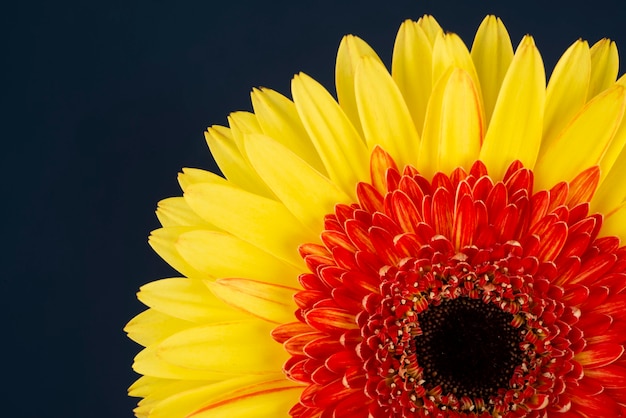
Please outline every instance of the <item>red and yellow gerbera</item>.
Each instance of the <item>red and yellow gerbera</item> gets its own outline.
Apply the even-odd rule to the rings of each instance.
[[[163,227],[153,232],[149,242],[158,253],[185,277],[164,279],[144,285],[137,296],[150,308],[131,321],[125,330],[145,348],[135,359],[134,370],[143,375],[130,389],[131,395],[143,398],[135,412],[138,417],[473,417],[617,417],[626,415],[626,249],[620,242],[626,235],[626,166],[625,77],[617,80],[618,60],[615,44],[605,39],[591,46],[579,39],[560,58],[547,84],[542,59],[530,35],[523,38],[515,53],[503,23],[489,15],[479,28],[470,51],[456,35],[443,32],[432,16],[402,23],[394,48],[391,75],[371,47],[355,36],[346,36],[339,47],[336,70],[337,101],[312,78],[300,73],[292,81],[293,101],[268,88],[252,91],[253,112],[231,113],[228,127],[212,126],[205,135],[211,151],[226,179],[202,170],[187,169],[178,177],[185,196],[162,200],[156,213]]]

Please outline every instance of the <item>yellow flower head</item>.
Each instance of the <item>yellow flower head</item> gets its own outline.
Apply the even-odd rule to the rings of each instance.
[[[626,78],[617,79],[618,59],[615,43],[605,39],[591,46],[579,39],[560,58],[547,84],[543,62],[531,36],[524,36],[515,52],[502,21],[489,15],[479,27],[470,50],[456,34],[444,33],[432,16],[402,23],[394,47],[391,74],[364,40],[346,35],[339,47],[336,69],[337,100],[321,85],[302,72],[292,79],[292,100],[268,88],[251,91],[254,113],[236,112],[228,117],[228,127],[212,125],[204,135],[225,178],[197,169],[185,169],[178,179],[185,195],[160,201],[157,214],[162,226],[149,237],[154,250],[185,277],[158,280],[142,287],[137,297],[149,307],[125,327],[130,337],[145,347],[135,358],[134,369],[143,376],[130,388],[130,395],[143,398],[134,413],[139,417],[377,417],[608,417],[626,416],[626,248],[620,245],[626,234],[626,125],[623,121]]]

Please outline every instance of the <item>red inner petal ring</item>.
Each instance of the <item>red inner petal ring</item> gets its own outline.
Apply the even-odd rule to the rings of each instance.
[[[291,355],[283,369],[289,378],[307,385],[290,415],[297,417],[397,417],[468,416],[537,417],[570,410],[574,404],[581,413],[591,412],[592,401],[580,387],[596,388],[593,396],[602,400],[598,416],[617,416],[621,408],[616,401],[626,387],[626,360],[623,355],[625,322],[615,314],[624,306],[626,263],[620,261],[626,253],[616,237],[598,238],[603,216],[588,214],[589,203],[599,179],[599,168],[591,167],[569,183],[561,183],[549,190],[533,192],[533,173],[517,161],[511,164],[502,181],[493,181],[481,161],[477,161],[468,173],[459,168],[448,176],[437,172],[430,181],[409,165],[400,172],[389,155],[377,147],[371,157],[371,183],[360,183],[357,188],[358,204],[336,206],[334,213],[326,216],[322,244],[303,244],[299,250],[310,271],[299,276],[303,290],[296,295],[296,322],[279,326],[273,334]],[[601,337],[602,333],[615,336],[611,340]]]

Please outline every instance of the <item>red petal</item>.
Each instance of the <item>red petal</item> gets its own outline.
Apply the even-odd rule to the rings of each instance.
[[[317,272],[318,275],[327,286],[332,289],[343,284],[342,274],[346,271],[345,270],[336,266],[325,266],[318,269]]]
[[[455,189],[453,186],[451,181],[448,176],[441,172],[437,172],[433,177],[431,183],[433,191],[441,188],[446,190],[451,191]]]
[[[574,256],[581,256],[586,250],[588,248],[591,241],[591,237],[589,233],[584,233],[573,235],[570,232],[566,243],[563,247],[559,255],[559,258]]]
[[[317,290],[304,290],[297,292],[294,296],[294,300],[298,306],[298,307],[303,309],[312,306],[317,302],[326,298],[328,298],[328,293]]]
[[[601,252],[614,252],[618,251],[620,244],[620,238],[612,236],[604,237],[597,239],[593,244],[598,247]]]
[[[367,379],[361,363],[358,367],[352,367],[348,368],[344,374],[343,383],[349,387],[357,389],[359,388],[363,388],[367,380]]]
[[[362,366],[363,362],[360,358],[359,359],[353,351],[342,350],[342,351],[336,352],[330,355],[325,362],[326,367],[330,370],[336,373],[342,373],[351,367],[356,366],[354,367]]]
[[[386,174],[388,169],[398,170],[394,160],[390,155],[379,146],[377,144],[372,151],[370,159],[370,176],[374,187],[381,193],[386,193],[387,189]]]
[[[569,193],[569,188],[568,183],[564,182],[560,182],[552,188],[549,192],[550,199],[550,203],[548,208],[548,212],[550,212],[556,208],[565,204],[567,200],[567,197]]]
[[[456,167],[458,168],[454,169],[450,175],[450,179],[454,187],[462,181],[468,178],[468,175],[462,167]],[[473,186],[473,182],[472,180],[472,184]]]
[[[370,213],[383,210],[383,198],[381,194],[371,185],[367,183],[360,182],[357,186],[356,190],[358,199],[361,207]]]
[[[358,249],[371,252],[376,252],[369,238],[369,234],[367,232],[368,227],[361,222],[354,219],[350,219],[345,222],[345,229],[348,236],[352,242]]]
[[[355,253],[347,250],[341,247],[335,247],[332,251],[334,260],[336,265],[346,270],[359,270],[355,260]]]
[[[273,339],[281,344],[285,342],[290,338],[295,335],[314,332],[317,331],[308,325],[304,323],[300,322],[293,322],[284,324],[278,326],[272,330],[271,335]]]
[[[378,273],[380,269],[383,265],[382,261],[374,254],[362,251],[358,251],[354,256],[355,261],[357,266],[357,269],[366,275],[372,278],[376,278],[371,283],[378,283]]]
[[[317,244],[307,243],[309,244],[303,244],[299,246],[298,250],[301,257],[312,256],[329,257],[330,255],[328,249],[321,245]]]
[[[587,346],[585,350],[578,354],[575,358],[585,369],[589,368],[590,369],[606,366],[614,362],[620,358],[624,352],[624,348],[622,345],[611,343],[601,343]]]
[[[339,308],[345,309],[351,312],[357,312],[363,309],[362,301],[362,297],[360,298],[352,291],[346,287],[341,287],[333,289],[331,293],[333,300]]]
[[[456,207],[453,232],[453,237],[454,245],[457,250],[469,245],[472,243],[474,235],[476,231],[476,216],[475,207],[471,197],[468,195],[464,195],[460,200]]]
[[[577,205],[570,209],[569,224],[573,224],[581,220],[587,216],[589,211],[590,206],[589,202],[584,202]]]
[[[484,176],[487,176],[488,172],[486,167],[484,163],[482,161],[478,160],[476,161],[475,161],[470,169],[470,175],[474,176],[476,178],[480,178]]]
[[[579,322],[575,325],[580,328],[587,337],[588,338],[593,335],[604,334],[614,322],[611,316],[594,312],[590,312],[581,316]]]
[[[411,177],[405,176],[401,178],[397,189],[406,193],[410,200],[414,202],[421,202],[424,197],[425,193],[420,186],[416,180]],[[427,187],[430,188],[430,185]]]
[[[397,189],[401,176],[397,170],[398,169],[389,168],[386,173],[385,180],[386,178],[386,191],[392,191]],[[381,193],[385,193],[385,191],[381,191]]]
[[[574,235],[576,234],[585,233],[591,236],[596,226],[597,220],[593,217],[587,217],[575,223],[569,227],[570,234]]]
[[[311,375],[311,380],[315,383],[319,385],[324,385],[329,383],[337,379],[340,375],[337,374],[328,369],[324,366],[319,366]]]
[[[532,194],[533,182],[533,175],[532,171],[528,169],[520,168],[511,175],[508,179],[505,175],[505,185],[509,192],[511,194],[521,190],[526,191],[528,195]]]
[[[593,310],[605,302],[608,297],[610,292],[609,288],[602,286],[590,286],[590,294],[585,302],[582,307],[585,311],[589,311]],[[599,309],[595,312],[598,312],[602,309]]]
[[[575,306],[579,305],[585,301],[589,297],[590,292],[588,287],[579,285],[575,285],[566,289],[564,294],[561,298],[562,301],[567,302],[571,306]]]
[[[580,203],[591,201],[600,180],[600,168],[597,166],[593,166],[578,174],[569,184],[570,188],[567,203],[568,207],[573,207]]]
[[[584,378],[578,381],[579,390],[587,395],[592,396],[597,395],[603,392],[604,388],[600,382],[592,378],[589,378],[588,374],[586,369]]]
[[[338,222],[342,225],[349,219],[352,219],[354,210],[354,208],[344,204],[337,204],[335,207],[335,214]]]
[[[596,395],[590,396],[579,388],[572,388],[571,392],[572,410],[580,412],[585,417],[619,417],[621,409],[615,400],[603,393]]]
[[[344,310],[325,307],[327,308],[314,308],[305,314],[305,317],[308,324],[316,329],[330,334],[343,333],[345,330],[358,328],[354,315]]]
[[[452,196],[448,189],[440,188],[435,191],[432,200],[432,224],[435,232],[449,238],[451,236],[451,232],[453,219],[452,200]]]
[[[499,182],[494,185],[494,186],[487,198],[486,203],[490,219],[495,219],[508,203],[508,197],[506,188],[503,183]]]
[[[614,389],[626,389],[626,367],[613,364],[604,367],[586,370],[585,374],[599,381],[605,388]]]
[[[605,253],[592,258],[584,262],[577,276],[573,281],[575,283],[579,283],[592,285],[600,277],[607,272],[614,265],[617,258],[615,254]]]
[[[540,236],[540,244],[537,255],[540,261],[547,261],[555,259],[560,252],[567,239],[568,228],[566,222],[555,222],[550,228],[548,228],[544,234]]]
[[[310,333],[299,334],[292,337],[282,344],[286,351],[292,355],[304,355],[303,347],[310,342],[316,339],[323,337],[324,334],[317,332],[308,332]]]
[[[493,182],[490,177],[487,176],[479,178],[473,188],[473,195],[474,199],[485,202],[490,193],[494,186]]]
[[[558,259],[558,267],[559,277],[555,280],[555,284],[559,286],[569,286],[574,280],[577,274],[580,270],[582,263],[579,257],[572,256],[565,259]]]
[[[371,227],[369,230],[371,241],[378,256],[389,265],[395,265],[400,259],[399,255],[395,251],[392,234],[379,227]]]
[[[514,160],[507,168],[507,169],[504,175],[503,179],[505,182],[508,181],[511,176],[518,171],[523,168],[523,166],[522,162],[518,160]]]
[[[495,217],[494,224],[494,228],[499,234],[500,240],[505,241],[511,240],[515,238],[515,232],[518,226],[519,216],[518,208],[514,204],[509,204],[498,213]]]
[[[423,221],[423,218],[415,204],[406,193],[400,190],[397,190],[387,195],[385,201],[385,205],[386,213],[399,225],[403,232],[415,232],[417,229],[417,224]]]
[[[623,318],[624,314],[626,311],[626,294],[619,294],[617,295],[613,295],[606,300],[600,305],[596,307],[594,311],[598,313],[602,313],[614,317],[619,318]]]
[[[546,190],[541,190],[533,195],[531,199],[531,208],[532,208],[530,224],[531,227],[535,225],[538,221],[544,217],[547,213],[549,205],[549,194]]]
[[[372,401],[365,396],[363,392],[359,391],[346,397],[346,398],[340,401],[334,408],[334,417],[340,418],[359,417],[367,417],[368,407]]]
[[[321,238],[325,245],[331,250],[338,246],[345,248],[345,249],[353,252],[357,250],[345,233],[336,231],[329,231],[327,230],[322,232]]]
[[[371,293],[378,293],[378,289],[377,284],[370,276],[360,273],[357,271],[346,271],[343,276],[344,282],[343,284],[345,288],[353,293],[357,297],[361,298]]]
[[[303,346],[303,352],[309,357],[315,359],[325,361],[331,354],[343,349],[337,338],[328,336],[322,336],[322,337],[313,339]],[[318,335],[321,333],[317,333]]]
[[[331,266],[335,264],[333,258],[322,256],[311,255],[304,258],[305,263],[311,272],[316,272],[320,266]],[[338,247],[337,249],[342,249]]]
[[[395,221],[385,214],[379,212],[375,212],[372,217],[372,226],[377,226],[382,228],[386,230],[393,236],[398,235],[404,232],[398,225]]]
[[[345,398],[356,391],[355,389],[346,388],[342,383],[341,379],[339,379],[321,388],[315,393],[314,397],[314,401],[317,406],[322,407],[326,407],[344,399]]]

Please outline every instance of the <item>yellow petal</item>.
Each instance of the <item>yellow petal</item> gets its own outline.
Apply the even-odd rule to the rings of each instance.
[[[477,159],[483,134],[482,113],[476,87],[468,73],[458,68],[449,72],[448,76],[441,77],[432,94],[428,107],[420,152],[420,172],[430,178],[435,172],[440,171],[448,174],[460,165],[468,171],[473,162]]]
[[[224,401],[214,403],[190,415],[190,418],[230,418],[234,416],[241,418],[274,417],[280,417],[287,416],[291,408],[298,403],[300,394],[302,393],[303,388],[291,382],[281,382],[276,384],[269,384],[257,387],[252,391],[236,396]]]
[[[392,64],[392,76],[403,96],[412,118],[417,132],[421,136],[428,101],[432,88],[432,47],[425,32],[417,23],[407,19],[400,27],[394,46]]]
[[[274,197],[268,187],[252,168],[247,160],[233,140],[232,136],[227,136],[226,133],[231,131],[215,126],[210,128],[205,133],[205,140],[206,140],[212,155],[225,177],[234,184],[244,189],[270,198]]]
[[[173,380],[158,378],[150,376],[142,376],[134,382],[128,390],[129,396],[138,397],[146,397],[152,392],[160,390],[164,386],[171,384]]]
[[[602,183],[609,173],[615,167],[616,163],[626,144],[626,118],[623,118],[608,148],[602,157],[599,164],[601,169],[601,176],[600,183]],[[626,88],[626,76],[622,76],[616,83]],[[620,168],[616,169],[620,171]]]
[[[207,277],[217,278],[224,277],[244,277],[288,285],[297,285],[297,278],[301,271],[269,254],[265,251],[230,234],[222,232],[203,230],[194,230],[180,235],[175,245],[177,250],[184,260]]]
[[[419,18],[417,23],[422,29],[427,36],[431,44],[433,46],[437,37],[442,31],[441,27],[433,16],[429,15],[425,15]]]
[[[159,342],[148,346],[139,353],[134,359],[133,368],[139,374],[167,379],[197,380],[201,380],[205,381],[210,380],[226,379],[230,377],[237,377],[236,373],[225,374],[225,373],[199,369],[191,367],[182,367],[167,361],[158,353]]]
[[[615,42],[605,38],[599,41],[591,47],[591,73],[590,82],[587,100],[589,100],[612,85],[615,81],[617,77],[619,69],[619,60],[617,48]]]
[[[215,383],[212,381],[192,380],[188,381],[156,378],[148,377],[154,381],[144,385],[140,388],[142,392],[150,390],[147,394],[143,395],[136,394],[136,390],[129,394],[132,396],[141,396],[145,398],[140,400],[138,409],[140,413],[144,413],[146,417],[154,417],[153,412],[161,402],[167,402],[168,398],[199,389]],[[137,415],[137,410],[134,411]]]
[[[217,405],[223,402],[226,403],[241,396],[252,395],[259,389],[277,388],[294,386],[294,383],[277,374],[269,376],[244,376],[203,385],[194,389],[179,392],[159,403],[151,412],[150,418],[189,417],[206,407]],[[285,414],[267,415],[268,416],[287,416],[286,412]],[[239,417],[239,413],[235,412],[230,417]]]
[[[540,145],[542,130],[545,96],[545,76],[542,59],[531,36],[526,36],[518,48],[502,84],[492,117],[481,148],[480,158],[486,165],[492,178],[501,179],[510,163],[519,159],[527,168],[533,168],[536,160]]]
[[[304,227],[288,210],[282,203],[250,193],[229,185],[202,183],[198,183],[188,187],[184,197],[192,209],[207,221],[280,259],[288,262],[299,268],[303,268],[303,262],[297,251],[298,246],[303,243],[317,240],[315,235],[307,231]]]
[[[157,355],[170,364],[191,370],[208,371],[224,375],[239,374],[271,374],[281,370],[283,363],[288,359],[288,354],[271,338],[270,334],[275,325],[258,319],[209,324],[189,329],[178,333],[161,342],[157,349]]]
[[[626,202],[614,210],[607,218],[606,216],[599,234],[600,237],[613,236],[618,236],[623,244],[626,240]]]
[[[332,213],[336,204],[342,203],[349,204],[352,200],[332,182],[313,168],[287,148],[271,138],[263,135],[250,135],[246,140],[246,151],[251,164],[257,172],[266,182],[273,192],[285,206],[302,224],[307,226],[312,231],[319,231],[323,229],[323,222],[325,214]]]
[[[357,99],[357,104],[365,137],[370,151],[378,144],[393,157],[400,168],[408,164],[416,165],[417,155],[419,147],[419,137],[401,93],[388,72],[382,64],[370,58],[364,57],[357,69],[355,77],[355,91]]]
[[[172,227],[162,228],[152,231],[150,236],[148,242],[155,252],[172,267],[183,275],[187,277],[206,278],[206,274],[196,269],[183,258],[178,251],[175,246],[181,234],[192,231],[197,230],[197,227],[178,226],[180,227]]]
[[[621,153],[605,178],[600,184],[591,202],[591,212],[601,213],[605,215],[611,214],[619,208],[626,198],[626,189],[624,186],[624,180],[626,177],[626,149],[623,149]]]
[[[240,111],[231,113],[228,117],[228,120],[234,142],[242,154],[244,151],[244,136],[251,133],[261,133],[263,132],[255,114],[250,112]]]
[[[144,399],[139,400],[137,408],[134,409],[135,416],[139,418],[148,418],[154,406],[161,400],[153,395],[153,394],[162,390],[173,382],[178,382],[174,380],[157,378],[150,376],[142,376],[129,389],[129,396],[142,397]]]
[[[206,284],[216,296],[228,304],[265,320],[279,324],[293,321],[294,317],[294,313],[297,309],[293,297],[297,289],[265,282],[238,278],[227,278],[225,279],[220,279],[214,282],[206,282]]]
[[[586,168],[598,164],[608,147],[623,117],[625,100],[625,88],[619,85],[612,88],[597,96],[583,108],[562,133],[541,156],[535,168],[535,184],[541,189],[548,189],[558,182],[564,180],[569,181]]]
[[[158,204],[156,215],[163,227],[180,226],[191,226],[210,227],[210,224],[201,218],[188,206],[183,197],[171,197],[173,198],[162,199]]]
[[[195,325],[191,322],[176,318],[153,309],[147,309],[133,318],[126,326],[124,330],[132,340],[144,346],[145,347],[162,340],[168,336]]]
[[[488,15],[483,21],[478,29],[472,46],[471,55],[479,79],[484,103],[485,121],[486,127],[489,122],[504,78],[513,58],[513,49],[509,35],[504,25],[500,19],[492,15]]]
[[[325,166],[331,180],[337,184],[351,198],[356,198],[355,188],[358,182],[368,180],[368,151],[364,142],[340,107],[326,90],[318,83],[307,75],[301,73],[292,79],[292,91],[296,107],[305,127],[315,146]]]
[[[284,145],[318,171],[325,174],[326,171],[320,158],[303,126],[293,102],[284,96],[274,90],[262,88],[263,89],[254,89],[251,96],[253,106],[258,122],[264,133]]]
[[[360,133],[362,133],[355,95],[354,79],[356,68],[362,57],[369,57],[382,64],[382,62],[374,50],[363,40],[353,35],[347,35],[342,40],[339,46],[337,57],[335,72],[335,77],[336,87],[339,104],[354,126]]]
[[[433,73],[432,78],[433,85],[436,85],[440,77],[447,74],[449,68],[460,68],[466,71],[472,79],[476,87],[482,103],[482,95],[480,87],[480,82],[470,53],[465,45],[458,35],[452,33],[444,34],[442,31],[437,38],[433,47],[432,64]]]
[[[178,177],[178,181],[182,190],[185,191],[190,185],[198,183],[208,183],[225,184],[229,184],[227,180],[220,176],[214,173],[205,170],[193,168],[183,168],[181,173],[179,173]]]
[[[149,405],[144,405],[144,399],[143,399],[138,402],[138,406],[132,410],[136,418],[149,418],[150,414],[151,410],[152,412],[153,405],[147,406]]]
[[[546,94],[546,102],[543,131],[543,138],[540,151],[544,152],[562,130],[585,104],[588,90],[591,70],[591,59],[588,45],[586,41],[579,40],[570,46],[557,63],[549,81]]]
[[[178,278],[169,278],[155,281],[142,286],[137,296],[140,301],[158,311],[177,318],[196,323],[217,322],[246,318],[247,316],[240,311],[227,306],[207,289],[203,282],[194,279]]]

